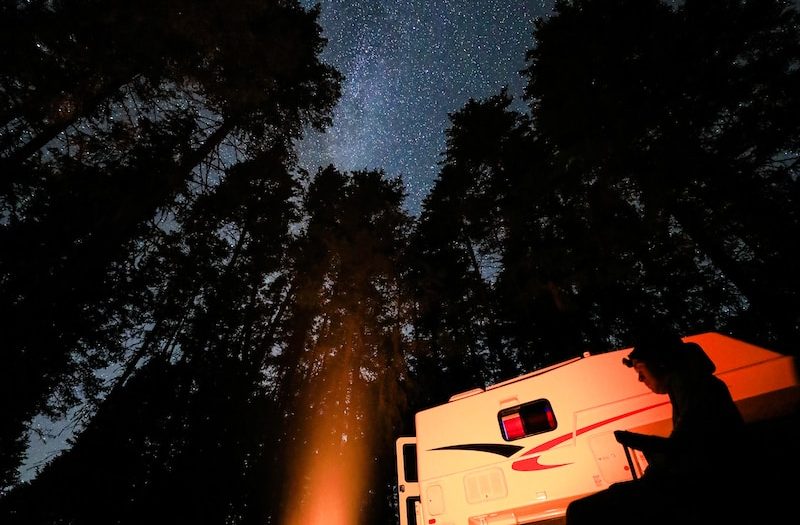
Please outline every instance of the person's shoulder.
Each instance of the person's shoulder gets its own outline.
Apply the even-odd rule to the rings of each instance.
[[[717,397],[728,392],[727,384],[714,374],[698,373],[695,371],[684,371],[681,373],[674,373],[670,379],[670,388],[676,397],[683,399],[694,397]]]

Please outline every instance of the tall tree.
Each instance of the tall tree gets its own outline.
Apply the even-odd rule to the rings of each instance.
[[[38,412],[63,409],[56,402],[60,396],[68,407],[77,396],[62,396],[81,386],[76,374],[91,380],[93,370],[118,362],[128,336],[151,317],[145,295],[160,283],[147,281],[138,269],[153,242],[171,229],[176,210],[194,201],[196,193],[223,178],[225,168],[275,148],[288,148],[307,125],[325,127],[339,92],[340,75],[317,58],[325,42],[317,22],[318,10],[304,11],[296,1],[181,2],[157,5],[74,0],[63,2],[3,3],[9,24],[3,38],[27,56],[2,63],[0,77],[6,110],[0,130],[0,169],[2,173],[0,239],[0,327],[10,342],[0,357],[0,394],[16,400],[10,408],[3,404],[1,484],[12,482],[24,442],[25,424]],[[92,397],[97,388],[87,383],[81,395]]]
[[[637,241],[630,236],[620,257],[641,264],[642,277],[624,287],[629,291],[610,295],[615,300],[636,298],[636,288],[658,290],[651,306],[676,313],[684,327],[737,327],[741,335],[787,350],[798,343],[798,276],[787,269],[797,228],[797,183],[798,121],[786,117],[798,111],[798,10],[789,2],[683,2],[673,6],[656,0],[600,2],[584,0],[556,3],[554,16],[536,23],[537,46],[528,53],[526,94],[539,132],[553,150],[556,168],[585,188],[592,217],[635,218]]]
[[[404,196],[400,179],[387,180],[381,171],[342,173],[330,166],[317,172],[304,200],[308,220],[298,242],[294,266],[294,297],[288,322],[288,336],[280,356],[286,411],[284,423],[284,453],[295,459],[285,464],[282,524],[322,521],[333,524],[368,523],[367,509],[375,510],[376,497],[382,505],[388,487],[386,465],[374,461],[391,449],[403,403],[401,386],[405,376],[405,293],[402,281],[402,261],[409,220],[402,208]]]
[[[573,269],[563,245],[578,241],[563,231],[565,212],[563,190],[556,187],[545,150],[537,141],[530,118],[510,108],[514,100],[505,91],[481,101],[472,100],[451,116],[452,125],[447,131],[447,148],[441,172],[425,205],[415,237],[415,251],[418,256],[420,310],[417,318],[419,342],[428,346],[431,355],[447,360],[446,370],[468,369],[462,389],[497,381],[581,352],[583,342],[574,307],[569,304],[560,288],[566,289]]]
[[[501,343],[497,327],[498,308],[494,285],[502,260],[502,244],[505,234],[503,198],[507,184],[504,160],[508,145],[505,141],[513,131],[519,117],[505,110],[511,100],[504,93],[483,103],[471,99],[460,111],[451,114],[451,127],[447,132],[447,146],[443,166],[430,194],[426,199],[412,241],[412,283],[415,293],[415,341],[419,362],[415,370],[419,382],[427,386],[422,402],[442,399],[456,391],[467,390],[513,374],[518,370]],[[426,374],[438,374],[445,372],[448,381],[426,378]]]
[[[144,271],[161,275],[160,288],[154,291],[154,307],[148,327],[129,355],[125,370],[118,376],[94,417],[72,447],[30,484],[16,489],[3,502],[1,515],[17,523],[98,523],[102,522],[137,523],[162,519],[191,519],[198,522],[262,523],[275,512],[262,494],[274,470],[271,442],[276,441],[274,421],[277,410],[270,358],[278,335],[274,327],[286,303],[286,247],[290,237],[290,224],[298,218],[294,203],[298,186],[287,151],[275,150],[230,168],[221,182],[175,216],[176,233],[165,235],[158,249],[141,262]],[[79,492],[94,494],[103,504],[90,503]]]

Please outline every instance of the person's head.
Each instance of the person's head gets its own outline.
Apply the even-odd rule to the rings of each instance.
[[[638,375],[638,379],[654,392],[662,394],[666,393],[669,375],[675,373],[704,375],[713,373],[715,369],[714,365],[699,345],[685,342],[674,332],[670,329],[657,327],[645,331],[641,334],[629,355],[623,359],[623,364],[634,369]]]
[[[667,379],[668,375],[664,370],[654,366],[646,361],[635,359],[631,359],[627,361],[637,374],[638,380],[643,383],[652,391],[657,394],[663,394],[667,393]]]

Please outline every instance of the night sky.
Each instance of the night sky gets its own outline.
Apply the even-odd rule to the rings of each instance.
[[[321,24],[328,43],[321,59],[337,68],[345,77],[342,97],[334,113],[334,125],[323,134],[312,132],[299,148],[302,165],[314,173],[319,165],[334,164],[339,170],[383,169],[389,177],[402,176],[406,186],[408,211],[416,215],[438,172],[438,164],[445,145],[445,131],[449,125],[448,114],[459,110],[470,98],[481,99],[498,93],[504,85],[520,103],[524,83],[518,72],[524,67],[525,51],[532,46],[533,20],[550,13],[553,0],[470,0],[402,0],[387,2],[371,0],[302,0],[305,7],[321,4]]]

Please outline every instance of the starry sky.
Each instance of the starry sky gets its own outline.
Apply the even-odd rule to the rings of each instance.
[[[550,13],[554,0],[394,0],[385,2],[373,0],[301,0],[307,9],[318,3],[321,7],[320,22],[328,44],[321,58],[338,69],[345,77],[341,98],[334,112],[334,125],[324,133],[310,132],[299,147],[301,165],[313,173],[317,167],[332,164],[342,171],[381,169],[391,178],[402,176],[407,192],[406,210],[416,216],[438,173],[438,164],[445,146],[445,131],[449,126],[448,115],[460,109],[470,98],[481,99],[498,93],[504,85],[520,103],[524,82],[518,72],[524,67],[525,52],[533,45],[533,21]]]

